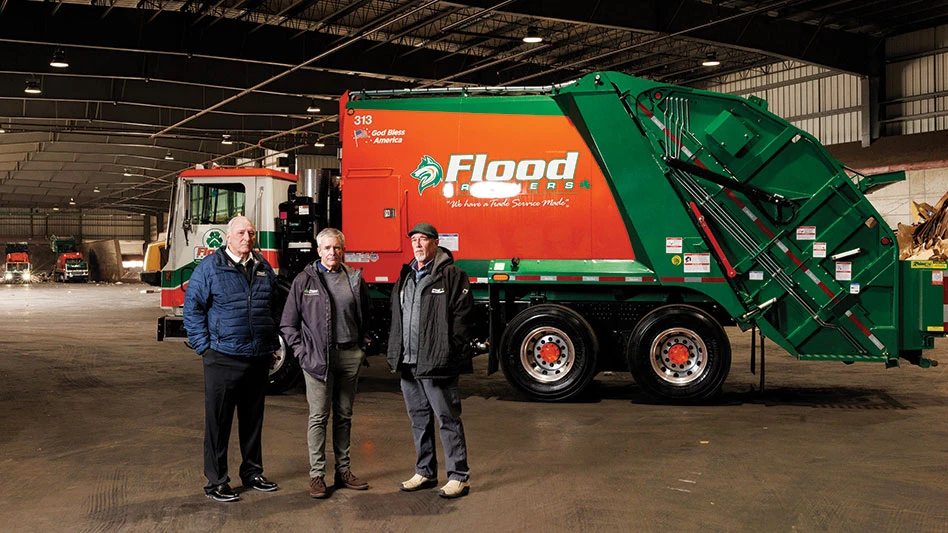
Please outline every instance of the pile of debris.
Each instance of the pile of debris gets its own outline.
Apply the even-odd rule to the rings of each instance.
[[[900,260],[948,260],[948,204],[948,192],[934,206],[924,203],[912,202],[912,212],[915,222],[912,226],[898,224],[897,235]]]

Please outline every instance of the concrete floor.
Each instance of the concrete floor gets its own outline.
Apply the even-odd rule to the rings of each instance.
[[[268,398],[264,437],[265,474],[282,485],[276,493],[246,492],[239,503],[220,505],[202,494],[203,381],[200,360],[180,344],[153,341],[159,295],[143,293],[144,285],[76,285],[0,286],[0,473],[0,529],[8,531],[260,531],[617,531],[948,531],[948,363],[926,371],[912,366],[887,370],[877,364],[797,362],[769,344],[766,394],[750,392],[757,378],[748,373],[748,336],[733,330],[735,361],[721,401],[713,406],[668,406],[651,403],[628,376],[600,376],[586,402],[559,404],[534,403],[517,398],[500,374],[487,377],[484,357],[475,360],[475,375],[461,378],[472,475],[472,494],[454,502],[440,499],[435,492],[399,493],[397,483],[411,475],[414,458],[408,422],[396,381],[380,357],[372,357],[361,382],[354,422],[353,471],[373,485],[369,492],[337,491],[327,500],[309,499],[305,435],[307,407],[301,391]],[[233,442],[230,468],[235,471],[240,458]],[[948,354],[948,340],[940,342],[938,352]]]

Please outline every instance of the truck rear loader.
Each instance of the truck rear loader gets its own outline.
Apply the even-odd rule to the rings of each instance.
[[[430,222],[441,231],[440,243],[469,275],[480,314],[475,325],[478,346],[489,352],[488,371],[502,370],[509,382],[528,396],[542,400],[564,400],[580,394],[599,371],[630,371],[643,390],[666,401],[702,401],[719,392],[730,370],[731,348],[723,326],[755,327],[798,360],[872,361],[895,367],[902,360],[926,367],[936,363],[923,355],[945,331],[944,262],[899,260],[895,236],[865,197],[867,191],[904,178],[901,173],[865,177],[847,171],[813,137],[767,111],[767,102],[657,83],[607,71],[556,86],[349,92],[340,101],[340,135],[342,142],[341,221],[328,217],[316,224],[340,225],[346,236],[348,264],[361,268],[383,305],[402,264],[412,259],[407,230],[418,221]],[[278,194],[256,208],[265,224]],[[285,236],[277,231],[270,247],[286,249]],[[273,254],[274,266],[287,264],[281,254]],[[313,204],[325,206],[327,199],[315,194]],[[382,338],[388,325],[378,320]],[[280,269],[288,277],[298,269]]]

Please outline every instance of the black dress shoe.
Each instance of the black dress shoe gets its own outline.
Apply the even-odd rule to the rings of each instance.
[[[258,474],[243,483],[244,487],[252,488],[259,491],[269,492],[278,490],[278,484],[268,481],[262,474]]]
[[[226,483],[215,486],[210,490],[206,490],[206,495],[207,497],[219,502],[232,502],[239,501],[239,497],[227,483]]]

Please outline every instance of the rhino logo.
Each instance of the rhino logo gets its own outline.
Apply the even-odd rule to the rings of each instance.
[[[441,165],[435,159],[425,154],[418,166],[410,175],[419,180],[419,196],[427,188],[438,185],[441,181],[443,176],[443,171]]]

